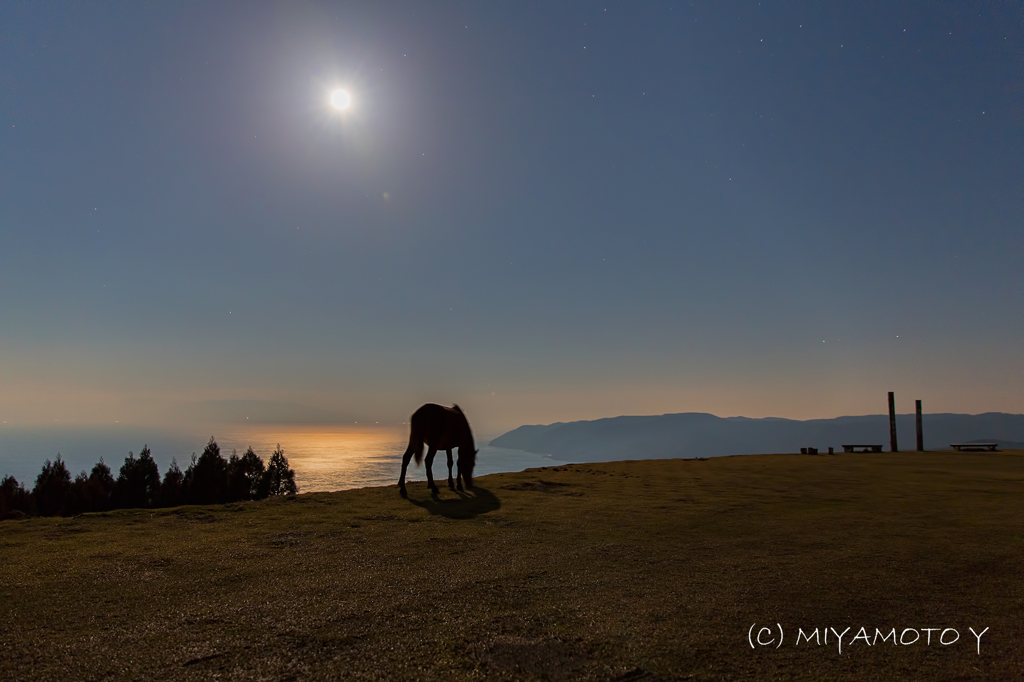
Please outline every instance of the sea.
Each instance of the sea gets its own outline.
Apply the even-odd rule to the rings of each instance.
[[[45,460],[54,460],[59,453],[73,477],[82,471],[89,472],[101,458],[111,469],[115,478],[128,452],[137,454],[148,445],[162,476],[173,459],[183,471],[195,455],[201,454],[210,438],[215,439],[225,457],[236,451],[240,456],[250,446],[266,463],[277,446],[282,448],[296,477],[300,492],[331,491],[396,484],[400,473],[402,456],[408,444],[408,426],[229,424],[214,426],[159,429],[127,425],[29,427],[5,424],[0,427],[0,477],[13,476],[27,488],[32,488]],[[529,469],[568,463],[545,455],[481,445],[478,441],[479,452],[474,476]],[[432,466],[435,479],[447,479],[446,454],[439,451]],[[407,473],[407,481],[426,480],[425,468],[412,462]]]

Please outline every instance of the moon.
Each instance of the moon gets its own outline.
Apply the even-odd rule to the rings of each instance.
[[[344,110],[349,108],[351,104],[351,96],[349,92],[343,89],[339,89],[332,92],[330,96],[330,102],[333,107],[339,111]]]

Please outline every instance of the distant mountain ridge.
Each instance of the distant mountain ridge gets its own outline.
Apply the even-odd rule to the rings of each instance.
[[[815,447],[825,453],[830,446],[841,452],[843,444],[881,444],[889,450],[889,415],[848,416],[804,421],[779,418],[718,417],[708,413],[681,413],[656,416],[624,416],[587,421],[521,426],[490,441],[492,446],[550,455],[566,461],[593,462],[626,459],[648,459],[798,452],[804,447]],[[927,450],[948,450],[950,443],[976,441],[998,441],[1002,448],[1024,447],[1024,414],[986,413],[977,415],[955,414],[923,414],[924,445]],[[915,415],[897,415],[898,446],[902,450],[914,450],[916,446]]]

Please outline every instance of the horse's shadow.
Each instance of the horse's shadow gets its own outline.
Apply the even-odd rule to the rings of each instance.
[[[475,486],[472,490],[466,492],[458,491],[453,493],[458,496],[454,498],[442,497],[438,494],[433,494],[425,499],[415,499],[409,498],[409,502],[426,510],[432,515],[438,515],[454,519],[467,519],[499,509],[501,505],[499,498],[490,491],[479,486]]]

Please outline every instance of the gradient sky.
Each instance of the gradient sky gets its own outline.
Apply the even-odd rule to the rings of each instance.
[[[7,423],[161,423],[198,400],[268,400],[326,409],[345,420],[404,420],[422,402],[461,403],[478,429],[496,432],[524,423],[686,411],[807,418],[884,412],[889,389],[905,413],[921,398],[927,412],[1024,412],[1024,107],[1024,13],[1018,3],[621,3],[3,3],[0,7],[0,414]],[[336,86],[353,92],[353,109],[340,116],[327,102]]]

